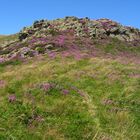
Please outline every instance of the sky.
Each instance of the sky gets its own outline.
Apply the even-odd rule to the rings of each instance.
[[[36,20],[45,19],[49,19],[49,20],[58,18],[62,18],[66,16],[76,16],[80,18],[84,17],[88,17],[92,19],[107,18],[114,20],[124,25],[132,26],[138,28],[140,28],[140,0],[0,0],[0,34],[13,34],[19,32],[23,27],[32,25],[32,23]]]

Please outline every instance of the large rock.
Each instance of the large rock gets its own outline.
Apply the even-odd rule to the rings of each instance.
[[[28,37],[28,33],[19,33],[19,40],[21,41],[27,38]]]

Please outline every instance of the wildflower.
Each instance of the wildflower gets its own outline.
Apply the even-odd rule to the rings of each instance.
[[[16,101],[16,97],[15,94],[11,94],[13,95],[9,95],[8,99],[10,103],[11,102],[15,102]]]
[[[0,88],[4,87],[5,85],[5,81],[4,80],[0,80]]]
[[[80,54],[75,54],[75,56],[74,56],[76,60],[78,60],[82,59],[82,55]]]
[[[58,38],[58,45],[63,46],[64,45],[65,37],[62,35],[61,34]]]
[[[69,94],[69,90],[65,89],[61,91],[63,92],[62,93],[65,95]]]
[[[43,83],[41,86],[41,87],[44,91],[48,91],[54,86],[52,84],[48,83]]]
[[[56,57],[56,53],[54,52],[50,52],[52,53],[48,53],[48,55],[49,57],[54,59]]]
[[[67,57],[71,55],[69,51],[63,51],[62,54],[63,57]]]
[[[6,60],[4,58],[0,57],[0,63],[2,63]]]
[[[29,43],[35,43],[36,41],[36,39],[32,39],[32,41],[31,39]]]

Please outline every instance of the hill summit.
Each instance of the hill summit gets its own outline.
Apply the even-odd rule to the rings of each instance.
[[[19,33],[15,35],[16,36],[14,40],[13,41],[14,36],[5,43],[1,43],[0,46],[0,62],[4,63],[3,62],[15,59],[22,59],[35,56],[39,54],[43,54],[58,50],[66,50],[70,49],[75,52],[75,50],[88,50],[91,54],[91,52],[95,53],[97,49],[97,46],[101,46],[99,45],[105,46],[106,44],[114,42],[113,47],[116,46],[116,47],[121,49],[122,51],[122,48],[118,47],[118,42],[124,46],[126,46],[127,50],[131,45],[132,49],[135,45],[138,49],[139,48],[140,40],[140,30],[135,28],[124,26],[114,21],[105,18],[96,20],[91,20],[88,18],[66,17],[64,18],[52,20],[43,20],[35,21],[32,26],[28,27],[24,27]],[[6,37],[1,37],[4,38]]]
[[[140,40],[140,30],[135,28],[124,26],[116,22],[109,19],[103,18],[104,19],[91,20],[88,18],[66,17],[62,19],[51,20],[53,21],[44,20],[36,21],[35,21],[32,26],[28,27],[25,27],[20,33],[19,39],[21,40],[26,39],[24,38],[34,35],[32,36],[37,36],[39,37],[43,35],[48,35],[54,32],[56,33],[59,32],[72,30],[76,36],[86,37],[95,38],[99,38],[101,39],[107,37],[115,37],[119,39],[119,40],[128,41],[133,41]]]

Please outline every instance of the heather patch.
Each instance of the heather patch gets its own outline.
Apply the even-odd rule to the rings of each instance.
[[[6,86],[6,82],[4,80],[0,80],[0,88],[4,88]]]

